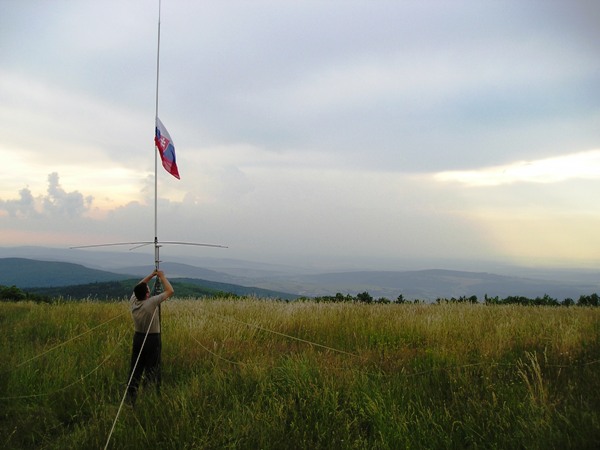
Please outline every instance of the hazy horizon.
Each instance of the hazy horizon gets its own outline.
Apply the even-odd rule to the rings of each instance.
[[[208,255],[192,248],[182,252],[168,250],[179,248],[179,246],[161,248],[160,263],[178,263],[213,270],[238,268],[256,271],[279,272],[290,274],[312,274],[355,272],[402,272],[428,270],[440,270],[490,273],[524,278],[534,276],[552,279],[559,273],[567,279],[584,279],[589,281],[600,272],[598,267],[577,267],[561,265],[516,265],[490,260],[424,259],[400,259],[390,260],[374,259],[370,261],[362,261],[349,260],[341,263],[337,260],[313,262],[309,261],[291,260],[230,258],[226,253]],[[145,266],[152,267],[154,263],[154,251],[150,245],[143,249],[129,250],[125,247],[111,247],[88,249],[71,249],[64,247],[26,246],[0,246],[0,259],[10,257],[71,262],[110,271],[111,267],[119,268],[135,266]]]

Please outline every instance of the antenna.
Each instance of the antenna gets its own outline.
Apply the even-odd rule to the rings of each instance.
[[[155,260],[155,269],[159,270],[159,256],[158,233],[158,180],[157,171],[158,165],[158,149],[155,143],[154,154],[154,168],[155,172],[154,183],[154,234]],[[159,93],[159,84],[160,62],[161,12],[161,0],[159,0],[157,44],[156,80],[155,105],[155,127],[158,119]]]
[[[160,262],[160,248],[164,245],[181,245],[198,246],[218,248],[228,248],[227,246],[214,244],[199,243],[176,241],[168,241],[160,242],[158,239],[158,156],[159,150],[155,141],[154,150],[154,241],[122,242],[98,244],[76,246],[68,247],[72,249],[95,248],[99,247],[116,246],[122,246],[126,245],[133,246],[128,250],[132,250],[149,245],[154,244],[154,261],[155,269],[158,270]],[[160,54],[161,22],[161,0],[159,0],[158,19],[156,74],[155,107],[155,128],[159,121],[158,117],[159,97]],[[160,286],[158,277],[154,287],[155,293]]]
[[[158,117],[159,89],[160,59],[161,0],[159,0],[158,21],[157,55],[156,70],[155,114],[154,177],[154,238],[153,242],[142,241],[140,242],[100,244],[71,247],[72,248],[86,248],[107,246],[130,245],[134,246],[129,250],[152,244],[154,245],[154,257],[155,269],[158,270],[160,262],[160,247],[164,244],[187,245],[214,247],[225,247],[220,245],[193,243],[174,241],[160,243],[158,239],[158,154],[161,150],[161,159],[166,169],[162,146],[159,149],[159,141],[158,137],[162,135],[162,131],[158,134],[160,121]],[[160,277],[156,276],[153,290],[153,296],[159,293],[163,290],[160,282]],[[124,395],[122,402],[112,427],[105,446],[107,448],[111,437],[125,397]],[[179,178],[173,152],[173,163],[175,171],[169,169],[170,173]],[[162,328],[161,311],[161,306],[159,302],[158,307],[158,317],[159,327]],[[169,141],[171,140],[167,133],[165,133]],[[155,319],[153,314],[151,322]],[[160,348],[159,350],[159,362],[160,360]],[[161,123],[160,129],[164,128]]]

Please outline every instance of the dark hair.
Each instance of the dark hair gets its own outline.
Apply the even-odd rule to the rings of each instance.
[[[137,299],[141,301],[145,300],[148,292],[148,286],[146,282],[141,282],[135,286],[134,289],[134,293]]]

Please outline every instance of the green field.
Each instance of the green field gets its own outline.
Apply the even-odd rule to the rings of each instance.
[[[71,302],[50,304],[0,303],[0,408],[0,447],[10,449],[94,449],[106,447],[117,449],[222,449],[324,449],[551,448],[594,449],[600,447],[600,308],[464,304],[384,304],[285,302],[256,299],[176,300],[163,305],[163,387],[160,396],[152,389],[141,389],[136,407],[120,406],[127,379],[132,328],[126,303]]]

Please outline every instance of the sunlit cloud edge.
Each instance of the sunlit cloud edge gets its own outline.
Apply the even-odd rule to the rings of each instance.
[[[528,161],[516,161],[506,165],[486,167],[474,170],[454,171],[444,171],[433,174],[433,179],[438,182],[450,182],[463,184],[472,187],[498,186],[519,183],[540,183],[545,184],[561,182],[574,179],[600,179],[600,149],[590,150],[541,159]]]

